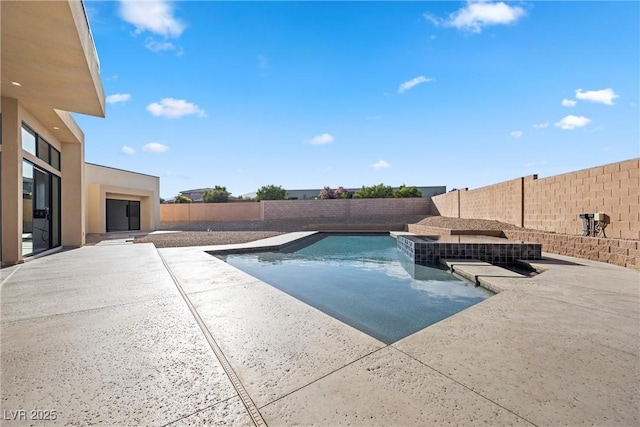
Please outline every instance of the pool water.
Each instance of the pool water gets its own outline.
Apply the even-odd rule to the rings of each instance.
[[[388,235],[329,235],[311,244],[293,251],[236,254],[218,256],[229,264],[261,280],[345,323],[385,343],[390,344],[471,306],[491,296],[490,292],[459,280],[447,271],[432,267],[402,264],[408,262],[397,248],[396,240]]]

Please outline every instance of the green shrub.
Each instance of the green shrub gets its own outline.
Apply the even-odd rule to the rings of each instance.
[[[393,198],[394,194],[393,190],[391,186],[386,186],[382,183],[377,185],[368,187],[364,186],[354,194],[354,198]]]
[[[257,191],[256,196],[256,201],[267,200],[282,200],[286,199],[287,195],[286,190],[279,186],[271,185],[267,185],[262,187]]]
[[[226,187],[216,185],[214,188],[209,188],[203,195],[203,201],[206,203],[218,203],[227,202],[231,193],[227,191]]]
[[[399,198],[421,198],[422,194],[418,188],[414,186],[405,186],[404,184],[399,187],[399,189],[394,193],[394,197]]]
[[[180,193],[174,199],[174,203],[180,204],[187,203],[192,203],[192,200],[188,197]]]

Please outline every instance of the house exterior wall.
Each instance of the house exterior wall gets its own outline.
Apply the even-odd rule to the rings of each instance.
[[[85,191],[87,195],[88,204],[85,213],[88,233],[106,233],[106,199],[114,199],[136,201],[140,201],[140,225],[141,231],[152,231],[160,228],[159,178],[154,176],[87,163],[85,164],[86,186]]]
[[[76,247],[85,244],[84,135],[71,115],[70,111],[104,117],[105,100],[99,70],[99,62],[82,1],[65,0],[53,2],[0,2],[2,21],[1,82],[2,140],[0,145],[1,157],[1,208],[2,226],[0,254],[2,266],[23,262],[23,253],[44,254],[49,252],[45,246],[35,247],[33,230],[23,230],[23,223],[35,225],[34,217],[23,216],[25,207],[33,206],[31,198],[39,194],[57,199],[42,201],[47,217],[38,220],[46,220],[51,229],[42,230],[41,236],[48,232],[49,238],[40,237],[39,243],[48,243],[47,247]],[[22,122],[60,153],[60,166],[51,164],[22,149]],[[23,194],[23,161],[27,161],[43,171],[51,185],[49,189]]]
[[[2,142],[1,146],[2,156],[2,265],[11,265],[21,261],[22,236],[23,230],[23,200],[22,196],[23,186],[22,178],[23,170],[23,159],[48,172],[61,178],[61,246],[76,247],[84,245],[84,220],[82,216],[84,199],[82,192],[83,168],[83,142],[64,142],[59,140],[53,132],[45,127],[38,118],[24,107],[17,99],[2,97]],[[22,149],[21,129],[23,122],[44,138],[50,145],[60,151],[61,163],[60,172],[39,158]]]

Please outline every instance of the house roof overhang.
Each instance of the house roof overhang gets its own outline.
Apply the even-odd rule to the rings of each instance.
[[[45,1],[0,1],[1,48],[0,59],[2,96],[16,99],[48,128],[53,129],[63,142],[82,141],[82,133],[68,111],[100,117],[105,117],[105,98],[99,71],[99,61],[83,3],[79,0]]]

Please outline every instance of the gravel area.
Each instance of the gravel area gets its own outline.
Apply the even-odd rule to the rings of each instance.
[[[272,231],[217,231],[213,232],[203,231],[186,231],[181,232],[150,234],[143,237],[135,238],[134,243],[153,243],[157,248],[176,247],[201,246],[244,243],[284,234],[284,232]]]
[[[457,218],[438,216],[430,216],[415,223],[417,224],[426,226],[443,228],[455,230],[501,230],[522,229],[514,225],[493,220],[475,219]]]
[[[176,232],[151,234],[135,238],[134,243],[153,243],[157,248],[173,247],[202,246],[226,244],[245,243],[295,231],[318,230],[359,230],[376,229],[402,230],[405,224],[414,223],[427,226],[451,229],[495,230],[516,229],[520,228],[513,225],[491,220],[454,218],[438,216],[414,216],[396,217],[374,217],[348,221],[341,219],[322,218],[299,220],[276,221],[266,222],[259,221],[251,222],[215,222],[184,224],[162,227],[166,230],[172,230]]]

